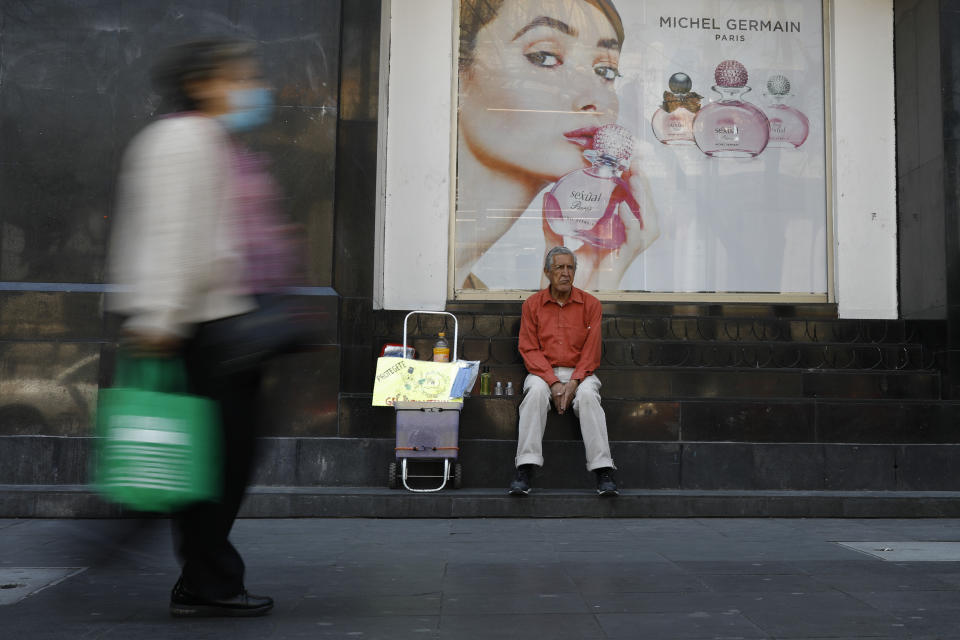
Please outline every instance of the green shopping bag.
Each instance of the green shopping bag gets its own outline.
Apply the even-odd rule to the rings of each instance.
[[[191,503],[219,498],[221,490],[221,441],[218,407],[211,399],[186,394],[186,376],[182,361],[174,358],[134,358],[121,354],[118,358],[114,387],[100,391],[98,400],[96,465],[94,472],[96,489],[107,499],[135,510],[158,512],[168,512]]]

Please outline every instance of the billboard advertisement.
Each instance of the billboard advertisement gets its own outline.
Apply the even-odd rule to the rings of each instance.
[[[461,0],[458,26],[456,184],[451,275],[455,297],[541,289],[544,251],[560,243],[574,249],[578,260],[576,285],[603,293],[790,295],[826,300],[828,289],[828,229],[823,7],[818,0]]]

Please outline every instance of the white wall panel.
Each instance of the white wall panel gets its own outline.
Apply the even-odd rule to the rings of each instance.
[[[836,296],[841,318],[897,318],[897,231],[896,226],[895,111],[892,0],[836,0],[833,4],[833,74],[835,142],[834,191],[836,246]]]
[[[451,184],[450,150],[453,37],[452,31],[454,3],[449,0],[394,0],[389,8],[391,20],[385,162],[380,162],[386,176],[382,211],[383,247],[382,300],[386,309],[444,309],[446,297],[450,194]]]

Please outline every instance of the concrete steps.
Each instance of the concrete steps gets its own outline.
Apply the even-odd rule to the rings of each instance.
[[[601,508],[636,515],[808,515],[840,517],[862,497],[870,499],[865,514],[910,516],[937,515],[960,489],[960,402],[942,400],[940,387],[942,323],[896,321],[846,321],[811,315],[803,319],[775,317],[734,317],[744,308],[629,307],[630,316],[609,309],[604,321],[605,355],[600,371],[611,444],[625,496],[613,507],[597,507],[591,475],[585,471],[578,423],[572,415],[550,415],[544,445],[546,464],[534,481],[537,493],[526,507],[502,503],[513,470],[519,397],[470,397],[460,419],[460,458],[464,471],[464,492],[426,497],[387,492],[387,466],[394,457],[394,410],[370,405],[371,369],[381,343],[401,340],[403,312],[379,312],[352,328],[369,346],[326,346],[276,362],[267,378],[267,395],[276,412],[265,429],[249,513],[292,516],[417,514],[423,512],[511,516],[517,508],[544,515],[605,515]],[[85,429],[54,436],[28,425],[12,424],[0,432],[0,484],[12,488],[0,494],[0,517],[66,514],[91,517],[111,512],[85,489],[92,442]],[[483,360],[495,378],[521,389],[525,372],[516,349],[519,304],[491,304],[467,312],[454,308],[460,319],[461,357]],[[442,317],[423,316],[411,328],[411,341],[423,351],[443,327]],[[899,497],[937,491],[934,508]]]
[[[504,489],[462,489],[423,494],[369,487],[273,487],[255,486],[250,489],[240,517],[255,518],[322,517],[327,518],[436,518],[589,517],[626,518],[649,517],[666,518],[741,517],[878,518],[907,518],[960,517],[960,492],[794,491],[767,491],[623,490],[618,498],[599,498],[589,490],[536,490],[531,495],[520,498],[507,496]],[[101,500],[84,485],[0,485],[0,509],[7,518],[131,517],[144,515],[122,510]]]

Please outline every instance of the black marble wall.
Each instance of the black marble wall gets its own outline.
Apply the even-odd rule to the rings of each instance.
[[[952,399],[960,398],[960,3],[955,0],[943,0],[940,4],[940,68],[943,147],[943,180],[940,187],[944,202],[946,258],[947,320],[948,348],[946,362],[947,376],[943,395]]]
[[[956,0],[895,0],[895,22],[898,188],[899,283],[901,316],[905,318],[930,318],[945,320],[946,343],[943,355],[942,396],[946,399],[960,398],[960,3]]]
[[[899,282],[901,315],[906,318],[945,318],[947,313],[947,295],[945,227],[943,122],[940,97],[940,44],[940,0],[895,0],[895,43],[898,204]]]
[[[98,384],[108,379],[117,321],[101,314],[106,252],[112,217],[117,167],[126,144],[155,114],[157,103],[149,88],[148,70],[162,48],[193,37],[234,36],[259,42],[265,74],[276,90],[277,108],[272,123],[249,137],[251,147],[269,152],[283,192],[285,213],[304,227],[308,250],[307,286],[334,286],[339,148],[363,155],[345,141],[357,136],[361,147],[373,147],[373,158],[350,159],[375,173],[376,88],[379,38],[379,2],[363,0],[0,0],[0,435],[88,435]],[[268,429],[274,436],[336,433],[340,354],[338,341],[339,299],[333,294],[323,304],[333,325],[326,342],[275,365],[268,378],[268,393],[283,410]],[[360,193],[339,205],[344,216],[373,220],[373,207],[358,214],[352,208],[369,206]],[[351,71],[342,76],[341,36],[347,32],[345,60]],[[362,270],[356,274],[357,282],[370,274]]]
[[[341,327],[340,336],[342,361],[340,381],[340,394],[367,394],[371,392],[374,369],[372,307],[375,226],[379,73],[381,16],[379,0],[353,0],[344,3],[341,95],[341,108],[337,142],[336,207],[338,214],[335,225],[336,249],[334,256],[334,286],[341,297]],[[363,398],[369,405],[369,395]]]

